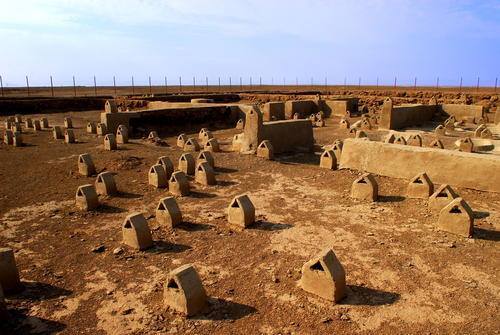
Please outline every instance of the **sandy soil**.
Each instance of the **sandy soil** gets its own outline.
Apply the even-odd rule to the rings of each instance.
[[[498,275],[500,266],[500,198],[497,194],[461,189],[456,190],[475,210],[475,238],[462,238],[437,230],[437,215],[430,211],[424,201],[404,198],[406,181],[377,176],[382,200],[376,203],[353,201],[349,196],[351,183],[360,173],[353,171],[330,171],[318,168],[319,154],[280,155],[275,161],[264,161],[254,156],[225,152],[215,154],[218,186],[202,187],[192,182],[194,193],[178,200],[186,222],[172,233],[155,223],[154,210],[159,199],[169,194],[167,190],[155,190],[147,184],[147,171],[160,155],[168,155],[175,163],[181,153],[173,137],[165,139],[169,146],[155,146],[138,138],[114,152],[103,151],[102,138],[84,133],[87,120],[98,120],[98,111],[71,113],[78,143],[69,145],[53,139],[50,131],[24,133],[25,147],[0,146],[0,246],[13,247],[26,291],[6,298],[14,320],[0,326],[0,333],[127,334],[399,334],[499,334],[500,279]],[[334,305],[303,291],[297,285],[302,264],[326,247],[332,248],[346,269],[349,295],[340,304]],[[200,316],[187,319],[166,310],[161,303],[163,282],[170,269],[192,262],[199,272],[210,299],[209,309]],[[97,212],[81,213],[74,208],[74,194],[79,185],[94,182],[94,178],[78,176],[76,160],[79,153],[91,153],[98,171],[113,171],[121,194],[116,197],[101,197],[102,206]],[[121,246],[121,223],[127,214],[136,211],[146,213],[156,246],[144,253],[126,249],[119,255],[112,254],[114,249]],[[233,231],[227,224],[225,210],[232,196],[247,192],[256,206],[257,224],[242,232]],[[347,132],[337,128],[338,119],[327,119],[327,127],[314,130],[318,145],[331,144],[334,139],[348,136]],[[236,130],[215,131],[215,137],[228,145]],[[51,124],[63,124],[64,113],[48,115]],[[369,137],[379,138],[382,134],[369,130]],[[104,252],[92,252],[96,246],[104,246]]]

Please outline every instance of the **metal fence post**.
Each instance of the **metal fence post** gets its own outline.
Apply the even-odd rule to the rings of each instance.
[[[94,74],[94,93],[96,97],[97,95],[97,88],[96,81],[96,77]]]
[[[30,90],[28,77],[26,74],[26,79],[27,91],[27,95],[30,96]]]
[[[132,93],[134,96],[135,92],[134,78],[132,75],[131,79],[132,87]]]
[[[3,98],[4,94],[3,83],[3,79],[1,75],[0,77],[0,81],[1,95]]]
[[[151,80],[151,76],[148,77],[149,81],[149,87],[150,95],[152,95],[152,87]]]
[[[76,84],[75,77],[73,74],[73,82],[74,96],[75,98],[77,95],[76,88]]]
[[[50,77],[51,92],[51,96],[54,97],[53,81],[52,74]]]
[[[114,94],[116,98],[117,92],[116,83],[115,76],[113,76],[113,80]]]
[[[180,75],[179,78],[179,92],[182,92],[182,79]]]
[[[168,89],[167,78],[165,75],[164,79],[165,87],[165,94],[168,94]]]
[[[479,90],[479,88],[480,78],[479,75],[477,79],[476,92],[480,91]]]

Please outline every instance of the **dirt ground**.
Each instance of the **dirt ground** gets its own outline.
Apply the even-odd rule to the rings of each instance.
[[[138,138],[112,152],[103,150],[102,137],[85,133],[85,122],[98,120],[99,111],[46,115],[52,125],[62,125],[65,114],[72,116],[78,143],[69,144],[53,139],[50,131],[23,133],[26,146],[19,148],[0,144],[0,246],[13,248],[25,290],[20,294],[7,296],[7,303],[12,316],[11,322],[0,324],[1,334],[50,333],[75,334],[451,334],[498,334],[500,329],[500,248],[500,198],[498,194],[462,189],[456,190],[475,210],[475,237],[468,240],[436,229],[437,215],[429,210],[425,201],[404,198],[407,181],[377,176],[381,197],[380,201],[373,203],[352,200],[349,196],[351,185],[360,172],[344,170],[331,171],[318,168],[320,150],[314,154],[279,155],[275,161],[265,161],[251,155],[241,155],[229,151],[234,129],[214,131],[225,152],[215,154],[218,186],[202,187],[191,182],[194,191],[190,196],[177,199],[184,216],[184,225],[172,232],[154,222],[154,210],[159,199],[169,194],[167,190],[156,190],[147,184],[147,171],[159,156],[168,155],[175,163],[181,154],[173,136],[165,139],[169,146],[156,146]],[[324,248],[332,248],[347,271],[348,296],[336,306],[298,288],[301,266]],[[169,271],[186,263],[194,264],[210,297],[209,307],[202,315],[185,319],[165,309],[162,303],[163,284]],[[85,152],[91,153],[98,171],[113,171],[121,194],[116,197],[101,197],[102,208],[95,212],[83,213],[75,209],[74,198],[77,186],[94,182],[95,177],[83,177],[77,173],[77,156]],[[124,253],[116,255],[112,251],[121,245],[121,223],[128,214],[137,211],[145,213],[152,231],[156,247],[144,252],[136,252],[124,247]],[[247,192],[256,206],[257,224],[240,233],[230,229],[224,212],[233,196]],[[338,129],[338,118],[326,119],[327,127],[314,129],[318,145],[331,144],[337,138],[348,137],[347,131]],[[381,134],[369,130],[369,137],[380,138]],[[104,246],[104,252],[93,252],[98,246]],[[430,135],[425,135],[424,142],[430,142]],[[452,149],[451,141],[444,146]]]

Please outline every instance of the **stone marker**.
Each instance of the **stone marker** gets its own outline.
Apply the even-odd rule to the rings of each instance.
[[[206,161],[202,161],[197,165],[195,173],[195,181],[200,184],[206,186],[211,185],[215,185],[217,184],[215,176],[215,173],[211,165]]]
[[[180,156],[178,164],[178,169],[188,175],[194,175],[196,166],[194,157],[189,153],[184,153]]]
[[[314,294],[324,299],[337,303],[346,296],[346,286],[345,271],[342,265],[334,253],[330,248],[322,251],[319,255],[305,263],[302,267],[302,274],[300,282],[300,286],[306,291]]]
[[[4,128],[10,130],[12,126],[12,122],[8,119],[7,118],[4,122]]]
[[[182,222],[182,214],[180,209],[174,197],[165,197],[160,200],[156,209],[156,216],[157,222],[161,225],[167,226],[172,229],[174,228]]]
[[[257,157],[264,158],[268,160],[273,160],[274,158],[274,149],[271,142],[268,140],[263,140],[259,145],[257,148]]]
[[[481,138],[486,139],[491,139],[493,138],[493,134],[492,133],[489,129],[485,128],[486,129],[483,129],[480,135]]]
[[[70,129],[68,128],[73,128],[72,120],[71,117],[65,117],[64,120],[64,124],[65,128]]]
[[[322,153],[320,161],[320,167],[332,170],[336,170],[337,168],[337,159],[335,154],[333,150],[326,150]]]
[[[86,131],[87,133],[91,133],[96,134],[97,132],[97,126],[95,122],[88,122],[86,127]]]
[[[211,138],[205,143],[204,150],[212,152],[219,152],[220,150],[219,144],[216,138]]]
[[[190,138],[185,142],[183,150],[189,152],[195,152],[200,150],[200,147],[197,140],[193,138]]]
[[[4,133],[4,143],[8,145],[12,145],[13,143],[13,137],[14,133],[10,129],[6,129]]]
[[[239,152],[241,151],[242,141],[241,139],[243,134],[237,134],[233,136],[232,143],[232,151]]]
[[[167,180],[169,179],[171,175],[174,171],[174,167],[172,162],[169,157],[165,156],[159,157],[157,164],[160,164],[163,168],[165,171],[166,176]]]
[[[76,206],[81,210],[86,211],[90,211],[95,209],[99,206],[99,202],[97,193],[93,184],[87,184],[78,187],[76,194]]]
[[[458,197],[453,200],[439,212],[438,225],[439,229],[455,234],[460,235],[466,237],[472,237],[473,231],[474,213],[470,207],[462,198]]]
[[[460,139],[459,142],[459,151],[465,152],[469,152],[469,153],[473,152],[474,148],[473,142],[472,141],[470,137],[465,137],[467,138]]]
[[[107,128],[106,124],[102,123],[98,123],[97,126],[96,131],[97,135],[102,136],[106,135],[107,133]]]
[[[33,122],[31,118],[27,118],[25,121],[25,127],[29,129],[29,128],[33,128]]]
[[[207,128],[201,128],[201,129],[198,134],[198,138],[199,140],[203,140],[205,136],[205,133],[209,131]]]
[[[47,118],[46,117],[42,117],[40,120],[40,124],[43,129],[48,129],[49,127],[49,122]]]
[[[116,102],[113,100],[107,100],[105,103],[105,113],[116,113],[118,112],[118,108]]]
[[[396,139],[395,135],[393,133],[389,133],[386,137],[384,141],[384,143],[394,143]]]
[[[151,131],[148,136],[148,140],[153,140],[159,138],[158,133],[155,131]]]
[[[178,135],[177,140],[177,146],[181,148],[184,148],[185,143],[187,139],[186,135],[182,133],[183,134]]]
[[[190,191],[190,186],[187,178],[185,173],[181,171],[177,171],[172,174],[168,184],[169,186],[169,191],[174,195],[181,196],[185,196],[189,195]]]
[[[231,225],[236,227],[240,229],[243,229],[255,222],[255,208],[249,197],[246,195],[240,195],[233,198],[228,208],[228,220]]]
[[[75,143],[75,137],[73,129],[66,129],[64,134],[65,142],[66,143],[70,144],[71,143]]]
[[[332,149],[335,154],[336,159],[337,157],[337,162],[340,161],[341,156],[343,147],[343,143],[342,140],[338,139],[337,138],[334,142],[331,151]]]
[[[14,132],[18,132],[22,133],[22,124],[18,122],[14,122],[12,125],[11,130]]]
[[[20,147],[23,146],[23,138],[21,133],[19,132],[14,132],[13,134],[12,141],[12,145],[16,147]]]
[[[368,118],[363,118],[361,123],[360,128],[366,130],[371,130],[372,128],[372,126]]]
[[[126,126],[122,125],[119,125],[117,129],[116,140],[117,138],[117,143],[121,144],[125,144],[128,143],[129,138],[128,134],[128,130]]]
[[[199,134],[199,138],[200,142],[204,144],[209,140],[213,138],[213,134],[208,129],[204,128],[203,127]]]
[[[53,129],[53,138],[57,140],[59,139],[63,139],[65,138],[62,132],[62,130],[60,126],[54,126]]]
[[[435,211],[439,211],[446,206],[453,200],[458,197],[455,191],[447,184],[442,184],[429,198],[429,207]]]
[[[407,145],[413,146],[417,146],[421,147],[422,145],[422,137],[418,134],[413,134],[408,138]]]
[[[127,216],[122,226],[123,244],[127,245],[137,250],[145,250],[153,246],[153,242],[152,237],[147,221],[142,213],[134,213]]]
[[[200,278],[192,264],[186,264],[170,272],[164,287],[164,303],[165,307],[169,308],[186,316],[190,316],[195,315],[202,311],[206,305],[207,299],[206,293]]]
[[[6,294],[17,293],[23,290],[24,287],[21,283],[18,270],[15,259],[14,252],[11,248],[0,248],[0,284]]]
[[[320,119],[316,121],[314,125],[317,127],[325,127],[325,123],[324,119]]]
[[[198,156],[197,159],[196,164],[198,164],[204,161],[208,163],[212,168],[215,168],[215,160],[211,152],[209,151],[201,151]]]
[[[355,138],[368,138],[368,137],[365,131],[363,130],[358,130],[360,129],[356,130],[355,134]]]
[[[236,129],[240,130],[244,128],[244,121],[243,119],[239,119],[237,122],[236,127]]]
[[[454,130],[454,125],[456,121],[457,120],[453,117],[449,117],[444,123],[444,126],[445,130]]]
[[[414,177],[409,183],[407,187],[407,197],[410,198],[428,199],[434,192],[434,186],[428,175],[424,172]]]
[[[106,134],[104,138],[104,149],[110,151],[117,150],[117,145],[116,138],[114,134]]]
[[[96,169],[90,154],[88,153],[84,153],[80,155],[79,154],[78,163],[78,170],[80,174],[88,177],[93,175],[96,173]]]
[[[486,129],[486,126],[483,124],[481,124],[475,129],[474,134],[473,136],[477,138],[481,137],[481,134],[484,129]]]
[[[167,187],[168,181],[167,175],[165,170],[163,166],[160,164],[154,164],[150,169],[148,175],[148,181],[149,185],[151,185],[157,188],[163,188]]]
[[[443,125],[438,125],[435,129],[434,131],[436,135],[441,136],[445,136],[446,134],[446,130]]]
[[[399,137],[398,135],[394,141],[394,144],[405,145],[407,145],[407,141],[406,140],[403,136],[399,135]]]
[[[298,113],[294,113],[292,117],[293,120],[297,120],[300,119],[300,115]]]
[[[40,120],[36,119],[38,120],[33,120],[33,127],[34,131],[40,131],[41,129],[41,125]]]
[[[95,188],[98,195],[106,195],[110,196],[112,195],[116,195],[118,192],[116,184],[113,173],[108,171],[104,172],[101,172],[97,177],[95,183]]]
[[[347,119],[343,118],[340,121],[340,128],[343,129],[349,129],[350,127],[350,123]]]
[[[20,114],[16,114],[14,117],[14,122],[17,123],[21,123],[23,122],[22,115]]]
[[[444,146],[441,140],[439,139],[434,139],[429,145],[429,147],[434,148],[440,149],[444,149]]]
[[[365,173],[354,181],[352,185],[351,193],[351,197],[356,199],[373,201],[377,201],[378,197],[378,185],[374,177],[370,173]]]

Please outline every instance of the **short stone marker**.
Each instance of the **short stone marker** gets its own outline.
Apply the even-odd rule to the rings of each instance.
[[[421,147],[422,145],[422,137],[418,134],[413,134],[408,138],[407,145],[413,146],[417,146]]]
[[[220,147],[217,139],[215,138],[211,138],[205,143],[204,148],[205,151],[215,152],[219,152],[220,151]]]
[[[146,219],[142,213],[135,213],[128,215],[124,221],[122,226],[123,244],[127,245],[132,248],[138,250],[145,250],[153,246],[153,242],[151,233]]]
[[[240,130],[244,128],[244,121],[243,119],[239,119],[237,122],[236,127],[237,130]]]
[[[25,121],[25,127],[29,129],[29,128],[33,128],[33,122],[31,118],[27,118]]]
[[[18,122],[14,122],[16,123],[13,123],[11,129],[14,133],[17,132],[22,133],[22,124]]]
[[[22,123],[23,121],[22,115],[20,114],[16,114],[14,117],[14,122],[18,123]]]
[[[407,145],[407,141],[406,140],[403,136],[397,136],[395,140],[394,139],[394,144],[405,145]]]
[[[253,204],[248,195],[241,195],[233,198],[229,205],[228,210],[228,218],[229,224],[239,229],[244,229],[255,222],[255,208]]]
[[[23,146],[23,138],[21,133],[19,132],[14,132],[13,134],[12,141],[12,145],[16,147],[20,147]]]
[[[14,133],[10,129],[6,129],[4,133],[4,143],[8,145],[12,145],[13,143],[13,137]]]
[[[154,140],[159,138],[158,133],[155,131],[151,131],[148,136],[148,140]]]
[[[217,184],[215,176],[215,173],[211,165],[206,161],[202,161],[197,165],[195,173],[195,181],[200,184],[206,186],[211,185],[215,185]]]
[[[343,143],[342,140],[338,139],[336,139],[333,144],[332,149],[335,154],[335,156],[337,159],[337,161],[340,161],[341,156],[343,147]]]
[[[47,118],[46,117],[42,117],[40,120],[40,124],[43,130],[44,129],[48,129],[49,127],[49,122]]]
[[[148,178],[148,183],[156,188],[163,188],[167,187],[168,183],[168,180],[166,172],[164,168],[161,164],[155,164],[149,169]]]
[[[474,137],[478,138],[481,137],[481,134],[484,129],[486,129],[486,126],[484,124],[480,124],[475,130],[474,133]]]
[[[200,278],[192,264],[186,264],[170,272],[164,287],[164,306],[186,316],[192,316],[197,314],[203,310],[206,305],[207,301],[206,293]]]
[[[72,144],[70,143],[75,143],[75,137],[73,129],[66,129],[65,132],[64,136],[65,140],[65,143]]]
[[[38,120],[33,120],[33,127],[34,131],[41,131],[41,125],[40,120],[36,119]]]
[[[394,134],[392,133],[391,133],[387,135],[384,141],[384,143],[391,143],[391,144],[395,142],[396,138]]]
[[[96,134],[97,132],[97,126],[95,122],[88,122],[86,128],[86,132],[89,133]]]
[[[169,192],[173,194],[174,195],[181,196],[185,196],[189,195],[190,191],[190,186],[187,178],[185,173],[182,171],[177,171],[172,174],[168,183],[169,187]]]
[[[378,185],[374,177],[369,173],[365,173],[354,181],[352,185],[351,193],[351,197],[357,199],[362,200],[377,201],[378,197]]]
[[[157,222],[161,225],[167,226],[172,229],[174,228],[182,222],[182,214],[177,202],[174,197],[165,197],[160,200],[156,209],[156,216]]]
[[[473,153],[474,147],[473,143],[470,137],[465,137],[467,138],[460,139],[459,144],[459,151],[467,152],[471,153],[472,151]]]
[[[187,152],[195,152],[200,150],[200,146],[197,140],[193,138],[190,138],[185,142],[183,150]]]
[[[78,163],[78,170],[80,174],[88,177],[93,175],[96,173],[96,169],[90,154],[89,153],[85,153],[80,155],[79,154]]]
[[[73,128],[72,119],[69,117],[65,117],[64,120],[64,124],[65,128],[69,129],[72,128]]]
[[[189,153],[184,153],[180,156],[178,164],[178,169],[188,175],[194,175],[196,166],[194,157]]]
[[[104,149],[108,151],[118,150],[117,149],[117,145],[116,138],[114,134],[106,134],[104,138]]]
[[[334,151],[332,150],[325,150],[322,154],[320,160],[320,167],[332,170],[336,170],[337,168],[337,158]]]
[[[444,149],[444,146],[441,140],[439,139],[434,139],[429,145],[429,147],[439,149]]]
[[[17,293],[23,290],[23,286],[20,280],[19,273],[16,263],[15,259],[14,252],[11,248],[0,248],[0,284],[4,292],[8,294],[13,293]]]
[[[365,131],[363,130],[361,130],[357,129],[355,133],[355,138],[368,138],[368,137]]]
[[[106,124],[102,123],[98,123],[97,126],[96,131],[97,135],[102,136],[106,135],[108,132],[107,133],[107,128]]]
[[[117,143],[121,144],[125,144],[128,143],[129,138],[128,134],[128,130],[126,126],[122,125],[120,125],[117,129],[116,140],[117,138]]]
[[[491,131],[487,128],[483,129],[480,135],[481,138],[486,139],[492,139],[493,137],[493,135]]]
[[[407,197],[410,198],[428,199],[434,192],[434,186],[428,175],[424,172],[414,177],[409,183],[407,187]]]
[[[197,159],[196,164],[198,164],[204,161],[208,163],[212,168],[215,168],[215,160],[211,152],[209,151],[201,151],[198,155]]]
[[[473,211],[470,207],[462,198],[458,197],[453,200],[446,206],[441,210],[439,215],[438,224],[439,229],[455,234],[460,235],[466,237],[472,237],[473,233],[473,228],[474,216]]]
[[[450,185],[446,184],[442,184],[429,198],[429,202],[428,203],[430,208],[438,212],[456,198],[458,198],[457,193],[452,189]]]
[[[117,113],[118,111],[118,107],[115,101],[113,100],[107,100],[105,103],[105,113]]]
[[[305,263],[302,268],[302,274],[300,282],[300,286],[306,291],[314,294],[322,298],[337,303],[346,296],[346,286],[345,271],[342,265],[334,253],[330,248],[322,251],[319,255]]]
[[[177,146],[181,148],[184,148],[185,143],[187,139],[186,135],[183,133],[179,135],[178,134],[177,141]]]
[[[350,123],[347,119],[343,118],[340,121],[340,128],[343,129],[349,129],[350,127]]]
[[[116,184],[113,173],[108,171],[104,171],[106,172],[101,172],[97,177],[95,183],[95,188],[98,195],[107,195],[109,196],[116,195],[118,192]]]
[[[274,149],[271,142],[268,140],[263,140],[259,145],[257,148],[257,157],[263,158],[269,160],[273,160],[274,158]]]
[[[78,187],[76,194],[76,206],[81,210],[86,211],[90,211],[95,209],[99,206],[99,202],[97,193],[93,184],[87,184]]]
[[[446,134],[446,130],[444,126],[442,125],[438,125],[435,129],[434,131],[436,135],[441,136],[445,136]]]
[[[159,157],[157,163],[161,165],[165,171],[166,176],[167,180],[169,179],[171,175],[174,171],[174,167],[172,162],[168,156],[161,156],[163,157]]]
[[[57,140],[61,139],[65,139],[64,135],[60,126],[54,126],[53,129],[53,138]]]

